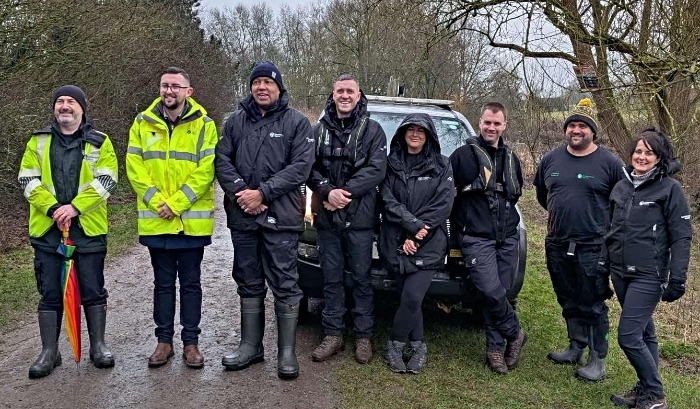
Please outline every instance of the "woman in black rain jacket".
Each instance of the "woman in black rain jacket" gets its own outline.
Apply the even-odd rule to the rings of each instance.
[[[639,408],[666,408],[665,396],[658,371],[658,346],[652,314],[660,299],[669,302],[675,301],[684,294],[692,233],[689,206],[680,183],[669,176],[681,169],[680,165],[673,157],[673,151],[667,136],[653,128],[648,128],[638,135],[630,146],[629,155],[631,165],[626,172],[627,177],[616,184],[610,196],[612,217],[610,229],[605,237],[611,275],[614,288],[622,307],[618,330],[618,342],[637,374],[638,382],[630,391],[623,395],[614,395],[610,398],[615,404]]]
[[[419,373],[426,362],[427,347],[424,341],[421,304],[435,273],[444,268],[444,262],[448,247],[448,241],[446,221],[450,214],[454,196],[454,186],[449,159],[440,154],[440,146],[433,122],[427,114],[413,114],[407,116],[397,130],[391,142],[386,177],[381,187],[382,207],[382,218],[379,249],[382,263],[395,277],[401,297],[401,302],[394,318],[391,335],[387,345],[384,357],[392,371]],[[403,362],[402,350],[409,340],[409,362]]]

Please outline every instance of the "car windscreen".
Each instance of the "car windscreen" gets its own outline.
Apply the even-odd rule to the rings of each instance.
[[[447,157],[456,149],[465,144],[469,136],[469,132],[461,122],[454,118],[434,116],[430,115],[437,132],[441,147],[441,153]],[[406,113],[400,113],[376,112],[371,112],[371,118],[379,123],[382,127],[387,137],[389,145],[397,129],[403,120],[408,114]]]

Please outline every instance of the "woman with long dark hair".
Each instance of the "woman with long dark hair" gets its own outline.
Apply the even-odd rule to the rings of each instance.
[[[680,170],[680,164],[673,156],[673,151],[668,136],[654,128],[648,128],[641,132],[633,141],[628,152],[630,165],[626,170],[627,177],[616,184],[610,196],[612,217],[610,229],[606,235],[606,244],[612,281],[622,308],[618,329],[618,342],[637,374],[638,382],[630,391],[623,395],[612,395],[611,400],[616,405],[646,409],[665,409],[667,405],[658,369],[659,357],[658,346],[652,314],[659,301],[673,302],[684,294],[692,234],[689,206],[680,183],[669,176]]]
[[[399,373],[420,373],[427,361],[427,349],[423,332],[422,301],[435,274],[444,268],[444,262],[448,247],[448,242],[446,221],[450,213],[454,196],[454,187],[450,159],[440,154],[440,146],[433,122],[427,114],[411,114],[402,121],[391,142],[386,176],[381,188],[383,208],[380,235],[380,255],[382,263],[396,279],[401,300],[392,325],[392,331],[385,350],[384,357],[391,371]],[[403,360],[403,350],[408,340],[408,363]]]

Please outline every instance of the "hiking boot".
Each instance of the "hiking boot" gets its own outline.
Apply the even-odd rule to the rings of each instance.
[[[163,343],[159,342],[155,350],[152,355],[148,359],[148,367],[159,367],[165,365],[174,355],[172,344],[168,343]]]
[[[344,342],[342,336],[327,335],[323,339],[320,345],[313,351],[312,356],[313,361],[321,362],[326,360],[344,348]]]
[[[598,353],[590,349],[588,360],[585,366],[580,368],[576,370],[575,375],[579,378],[585,380],[594,382],[601,381],[605,376],[605,358],[598,358]]]
[[[403,342],[388,340],[384,354],[384,361],[388,364],[389,368],[392,372],[399,373],[405,373],[407,370],[406,364],[403,360],[403,349],[405,345],[405,342]]]
[[[366,364],[371,360],[373,356],[371,343],[369,338],[360,338],[355,340],[355,351],[354,355],[357,362],[361,364]]]
[[[487,352],[487,362],[490,368],[495,372],[499,374],[505,374],[508,372],[508,368],[505,362],[505,359],[503,351],[497,350],[491,350]]]
[[[504,356],[505,362],[509,370],[510,369],[514,369],[518,364],[522,355],[522,350],[527,340],[527,334],[521,328],[516,339],[508,342],[506,348]]]
[[[409,344],[409,351],[408,349],[409,360],[406,366],[406,371],[413,374],[419,374],[427,362],[427,346],[425,342],[419,341],[411,341]]]
[[[106,324],[107,304],[87,307],[84,307],[90,342],[90,349],[89,356],[96,368],[109,368],[114,366],[115,362],[114,357],[105,343],[104,337]]]
[[[636,404],[636,409],[667,409],[667,405],[666,402],[665,397],[658,397],[652,394],[645,394],[645,395],[638,397]]]
[[[576,345],[572,341],[563,351],[559,352],[550,351],[547,355],[547,358],[557,364],[576,364],[583,365],[584,361],[583,360],[584,350]]]
[[[619,406],[625,406],[629,408],[633,408],[636,406],[638,398],[643,394],[643,390],[639,382],[634,387],[623,395],[619,395],[613,394],[610,399],[613,404]]]
[[[188,345],[184,347],[183,354],[183,358],[185,359],[185,363],[187,367],[198,369],[204,367],[204,357],[200,352],[197,345]]]
[[[61,365],[62,361],[60,353],[58,350],[58,334],[60,331],[60,317],[57,311],[38,311],[38,319],[40,331],[40,336],[42,344],[42,349],[39,355],[30,367],[28,375],[31,379],[44,377],[48,375],[53,371],[55,367]]]

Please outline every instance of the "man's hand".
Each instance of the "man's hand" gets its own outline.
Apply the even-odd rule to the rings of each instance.
[[[162,202],[158,204],[158,216],[164,219],[169,220],[173,219],[176,216],[165,202]]]
[[[267,206],[263,204],[262,204],[255,208],[249,208],[246,210],[243,211],[246,213],[252,215],[258,215],[266,210],[267,210]]]
[[[334,189],[329,192],[328,198],[328,202],[336,209],[342,209],[353,200],[350,197],[352,194],[343,189]]]
[[[677,300],[683,296],[686,290],[686,283],[682,282],[669,281],[669,282],[662,285],[663,292],[662,293],[661,300],[667,302],[673,302]]]
[[[415,242],[409,239],[406,239],[403,245],[403,250],[405,254],[414,255],[417,251],[418,247]]]
[[[420,240],[424,239],[427,235],[428,233],[429,227],[430,226],[426,225],[418,231],[415,236],[416,238],[416,239]]]
[[[323,201],[323,206],[326,210],[330,211],[334,211],[338,209],[338,208],[332,205],[327,201]]]
[[[237,203],[245,213],[251,214],[260,214],[251,212],[258,211],[262,203],[263,197],[259,190],[255,189],[245,189],[234,194],[238,197]]]
[[[72,218],[78,216],[78,212],[71,204],[67,204],[61,206],[55,210],[52,217],[55,222],[60,230],[67,229],[70,227]]]

